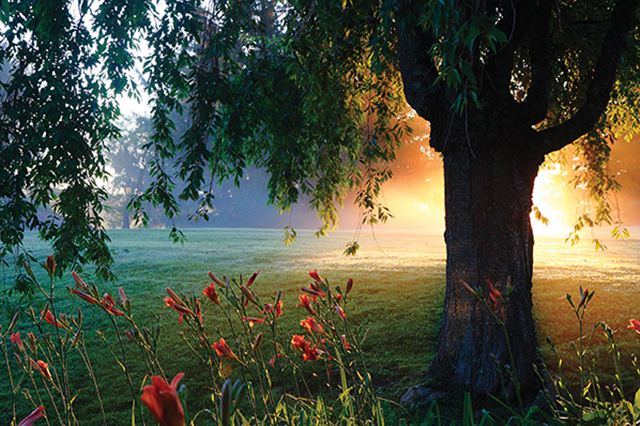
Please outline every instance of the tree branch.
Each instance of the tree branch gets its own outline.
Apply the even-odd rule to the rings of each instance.
[[[627,37],[635,21],[637,5],[639,0],[619,0],[614,8],[611,19],[611,25],[604,39],[601,50],[594,69],[594,75],[586,91],[586,101],[574,116],[565,122],[549,129],[539,132],[534,141],[535,146],[531,149],[543,155],[558,150],[571,143],[592,129],[604,112],[610,99],[610,94],[616,78],[616,71],[627,42]]]
[[[550,44],[549,42],[550,32],[551,13],[554,2],[553,0],[542,0],[540,5],[534,8],[534,16],[531,21],[530,34],[529,56],[531,71],[531,83],[526,97],[524,102],[518,106],[521,114],[526,117],[529,125],[533,125],[538,123],[545,119],[549,105],[549,85],[551,77]]]

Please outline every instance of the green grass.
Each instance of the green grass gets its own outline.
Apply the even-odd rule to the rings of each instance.
[[[297,308],[299,288],[309,283],[308,271],[315,269],[333,285],[344,286],[348,277],[354,278],[354,287],[347,313],[351,321],[370,331],[363,345],[369,370],[381,396],[397,401],[408,387],[419,382],[434,350],[445,288],[445,249],[442,236],[388,231],[377,235],[378,245],[366,232],[361,241],[361,250],[356,258],[346,258],[341,254],[352,236],[351,232],[337,232],[320,239],[312,238],[312,232],[301,231],[295,245],[284,247],[280,230],[218,229],[214,230],[185,230],[188,242],[183,245],[171,244],[166,230],[109,231],[116,262],[114,270],[119,279],[117,283],[97,284],[116,298],[118,285],[122,287],[131,301],[137,323],[161,326],[159,354],[168,376],[184,370],[189,393],[189,411],[206,406],[210,392],[202,366],[175,334],[187,327],[178,327],[176,311],[164,307],[165,287],[202,298],[202,288],[211,282],[205,273],[212,270],[217,276],[243,277],[245,281],[252,272],[262,269],[253,288],[264,301],[281,291],[284,302],[283,325],[292,331],[300,332],[299,320],[306,316],[303,308]],[[589,243],[569,248],[561,239],[539,238],[535,247],[534,310],[543,359],[552,366],[553,360],[543,341],[547,335],[553,340],[565,361],[563,370],[575,379],[576,365],[570,353],[569,342],[578,338],[575,319],[564,297],[569,292],[577,296],[579,284],[596,292],[584,322],[606,321],[615,331],[626,370],[630,372],[630,355],[640,349],[637,336],[625,328],[630,317],[640,318],[638,285],[640,281],[640,244],[638,240],[609,242],[607,252],[595,252]],[[79,306],[83,311],[87,343],[93,349],[92,359],[110,421],[114,424],[128,424],[130,409],[122,395],[129,392],[124,383],[122,371],[109,352],[119,350],[113,344],[111,322],[101,311],[79,300],[72,301],[64,287],[74,283],[66,274],[56,285],[57,304],[63,312],[74,313]],[[75,384],[82,389],[75,404],[99,420],[99,408],[92,394],[90,379],[77,357],[70,363],[77,375]],[[33,234],[28,234],[27,244],[36,258],[44,260],[49,251]],[[213,329],[224,324],[217,311],[208,305],[204,311],[206,326]],[[132,379],[139,386],[144,380],[144,369],[133,358]],[[0,424],[8,424],[10,417],[8,403],[0,406]],[[627,392],[636,392],[635,372],[626,378]],[[11,285],[11,269],[3,272],[3,289]],[[612,370],[603,362],[601,380],[605,383]],[[606,349],[599,345],[595,351],[600,358],[609,360]],[[0,387],[0,401],[9,401],[8,387]],[[37,313],[43,308],[41,296],[35,302]],[[6,370],[0,370],[0,383],[6,383]],[[95,331],[100,330],[108,337],[104,342]],[[41,283],[46,283],[44,270],[40,270]],[[129,357],[136,351],[129,345]]]

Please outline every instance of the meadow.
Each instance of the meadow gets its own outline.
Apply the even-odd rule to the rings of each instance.
[[[261,270],[253,287],[264,302],[272,299],[281,291],[283,328],[301,334],[299,322],[304,316],[303,308],[297,306],[300,289],[310,282],[308,271],[316,270],[331,285],[344,287],[348,278],[353,278],[354,283],[347,315],[352,323],[368,332],[361,346],[377,395],[392,401],[398,401],[407,388],[419,382],[434,350],[445,288],[445,248],[442,235],[407,231],[378,231],[375,237],[365,232],[360,239],[361,250],[356,257],[346,257],[342,254],[353,233],[341,230],[321,239],[314,238],[311,231],[299,231],[297,241],[289,247],[282,245],[282,230],[230,229],[184,230],[188,241],[183,245],[170,243],[166,230],[110,230],[117,283],[97,283],[100,289],[115,296],[120,286],[129,298],[137,323],[159,326],[158,355],[169,377],[180,371],[186,373],[183,381],[189,390],[190,410],[199,410],[211,402],[201,363],[178,334],[188,332],[185,324],[179,326],[176,312],[165,306],[166,288],[202,299],[202,291],[210,282],[207,272],[245,280],[255,271]],[[579,336],[575,317],[566,300],[567,292],[577,298],[579,285],[596,293],[585,315],[586,329],[590,332],[591,324],[602,320],[614,331],[623,366],[625,390],[631,400],[640,383],[640,379],[631,363],[632,354],[640,351],[640,340],[634,332],[626,329],[630,318],[640,318],[640,240],[607,241],[608,251],[596,251],[587,241],[572,247],[564,243],[564,238],[536,238],[534,277],[534,309],[542,359],[553,372],[558,365],[545,340],[549,336],[563,361],[563,372],[574,387],[577,381],[577,362],[570,346]],[[82,307],[87,346],[93,349],[91,361],[103,394],[109,424],[129,424],[131,407],[122,402],[123,383],[121,366],[113,360],[118,351],[110,342],[110,320],[78,298],[71,298],[66,287],[74,285],[71,276],[67,274],[55,283],[55,302],[60,312],[72,313]],[[603,384],[614,379],[608,345],[598,328],[594,334],[591,353]],[[102,424],[95,399],[91,396],[89,378],[79,363],[73,367],[80,391],[74,404],[95,416],[95,424]],[[50,252],[35,234],[28,234],[26,244],[34,257],[43,261]],[[224,320],[212,309],[203,309],[205,322],[213,327],[223,327]],[[131,356],[133,383],[141,384],[145,379],[144,368]],[[0,406],[0,424],[9,424],[11,417],[9,403]],[[4,268],[2,276],[2,290],[11,285],[12,270]],[[38,294],[32,303],[37,313],[44,308],[44,299]],[[10,390],[3,386],[0,390],[0,401],[10,401]],[[42,283],[48,282],[43,268],[33,267]],[[1,369],[0,383],[7,383],[7,369]],[[26,321],[21,321],[16,329],[27,331]],[[327,386],[318,378],[318,387]],[[92,277],[82,274],[88,283]],[[309,370],[310,377],[319,374]]]

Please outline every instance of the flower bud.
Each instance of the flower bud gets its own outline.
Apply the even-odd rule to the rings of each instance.
[[[258,334],[252,346],[252,350],[255,351],[259,348],[262,338],[262,332]]]

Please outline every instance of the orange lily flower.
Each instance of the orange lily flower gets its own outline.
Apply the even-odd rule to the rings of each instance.
[[[124,314],[123,312],[116,308],[115,307],[115,303],[114,299],[108,294],[106,292],[103,296],[102,302],[101,302],[103,307],[110,313],[117,316],[123,316]]]
[[[212,345],[218,356],[224,357],[228,358],[232,360],[239,361],[238,357],[234,354],[228,346],[223,338],[221,338],[219,342],[216,342]]]
[[[12,333],[10,340],[16,347],[18,351],[23,353],[27,351],[26,350],[20,337],[20,332],[15,332],[17,333]]]
[[[346,335],[342,334],[344,335],[341,335],[341,341],[343,345],[346,350],[351,350],[352,348],[352,346],[348,343],[346,339]]]
[[[639,333],[640,333],[640,321],[638,321],[634,319],[630,319],[630,325],[626,328],[632,329]]]
[[[308,342],[306,341],[304,336],[300,335],[293,335],[291,342],[295,349],[303,351],[303,361],[313,361],[317,360],[321,352],[317,348],[312,348]]]
[[[322,283],[322,279],[321,278],[317,272],[317,270],[313,270],[315,271],[310,271],[308,272],[309,276],[317,282],[320,283]]]
[[[275,306],[273,304],[265,303],[263,311],[263,314],[266,315],[270,312],[275,309],[274,313],[276,318],[278,318],[282,313],[282,306],[283,302],[279,301]]]
[[[254,324],[259,323],[264,323],[264,319],[263,318],[245,317],[240,318],[244,321],[248,322],[250,327],[253,327]]]
[[[41,373],[43,377],[50,380],[52,378],[48,364],[43,361],[39,360],[37,362],[30,358],[29,358],[31,365],[34,369],[37,369]]]
[[[339,305],[336,305],[334,308],[338,314],[341,318],[342,320],[346,320],[347,317],[345,312],[343,310]]]
[[[46,311],[42,311],[41,314],[42,315],[44,320],[54,326],[61,328],[65,328],[63,324],[55,318],[51,312],[47,309]]]
[[[246,287],[249,287],[255,280],[257,276],[260,272],[262,270],[258,270],[258,271],[253,273],[250,277],[246,284]]]
[[[306,295],[300,295],[299,298],[302,304],[300,305],[296,305],[296,307],[302,306],[305,307],[310,314],[314,316],[315,312],[311,304],[309,297],[305,294]]]
[[[206,296],[214,303],[220,306],[221,304],[219,296],[215,289],[215,284],[213,281],[210,285],[204,288],[203,293]]]
[[[171,384],[167,384],[163,378],[159,376],[151,377],[152,385],[148,385],[143,388],[143,394],[140,399],[148,408],[154,418],[160,426],[185,426],[184,411],[176,391],[177,385],[184,374],[180,373],[176,375]]]
[[[20,422],[18,426],[30,426],[34,424],[36,420],[43,416],[44,416],[44,408],[42,405],[37,408],[30,414],[24,419]]]
[[[299,325],[303,326],[310,334],[313,330],[314,331],[320,334],[326,334],[323,327],[318,323],[316,321],[314,317],[309,317],[305,320],[301,320]]]

